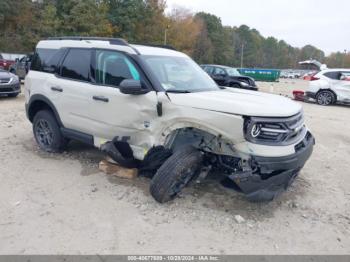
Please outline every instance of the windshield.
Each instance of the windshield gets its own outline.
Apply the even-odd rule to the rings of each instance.
[[[241,75],[237,69],[231,68],[227,68],[229,69],[226,69],[228,75],[231,76],[241,76]]]
[[[194,61],[187,57],[179,57],[157,56],[148,56],[144,55],[143,58],[158,79],[164,89],[169,92],[189,92],[212,91],[221,89],[217,85],[203,69],[197,65]]]

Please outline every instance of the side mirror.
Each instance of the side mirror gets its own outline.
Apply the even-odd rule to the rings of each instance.
[[[15,62],[19,62],[19,58],[15,58]]]
[[[121,93],[125,94],[136,95],[140,95],[148,93],[150,91],[147,89],[142,87],[141,81],[137,80],[129,79],[124,79],[120,84],[119,88]]]

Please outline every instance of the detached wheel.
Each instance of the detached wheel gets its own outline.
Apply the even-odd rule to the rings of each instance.
[[[191,146],[186,146],[178,150],[164,162],[164,163],[158,170],[151,182],[150,188],[150,192],[153,197],[156,201],[160,203],[164,203],[173,199],[178,195],[181,191],[190,181],[195,175],[201,166],[202,160],[202,153],[193,147]]]
[[[325,90],[317,93],[316,98],[317,103],[320,105],[326,106],[334,103],[335,101],[335,96],[332,91]]]
[[[53,153],[60,152],[64,149],[67,144],[67,140],[62,135],[58,124],[55,117],[51,112],[47,110],[43,110],[38,112],[35,116],[33,122],[33,132],[37,143],[41,149],[47,152],[51,152]]]

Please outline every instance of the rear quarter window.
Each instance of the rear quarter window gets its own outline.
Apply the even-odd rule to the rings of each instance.
[[[324,76],[328,77],[327,78],[335,80],[339,80],[340,78],[340,72],[338,71],[334,71],[332,72],[328,72],[324,73]]]
[[[31,66],[31,70],[44,72],[53,73],[57,73],[59,63],[66,51],[65,49],[45,49],[39,48],[41,49],[37,49],[32,59]]]
[[[212,74],[213,68],[214,67],[207,66],[203,69],[209,74]]]

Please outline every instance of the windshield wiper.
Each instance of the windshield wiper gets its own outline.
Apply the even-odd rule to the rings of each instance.
[[[183,90],[173,89],[169,89],[165,91],[168,93],[192,93],[188,90]]]

